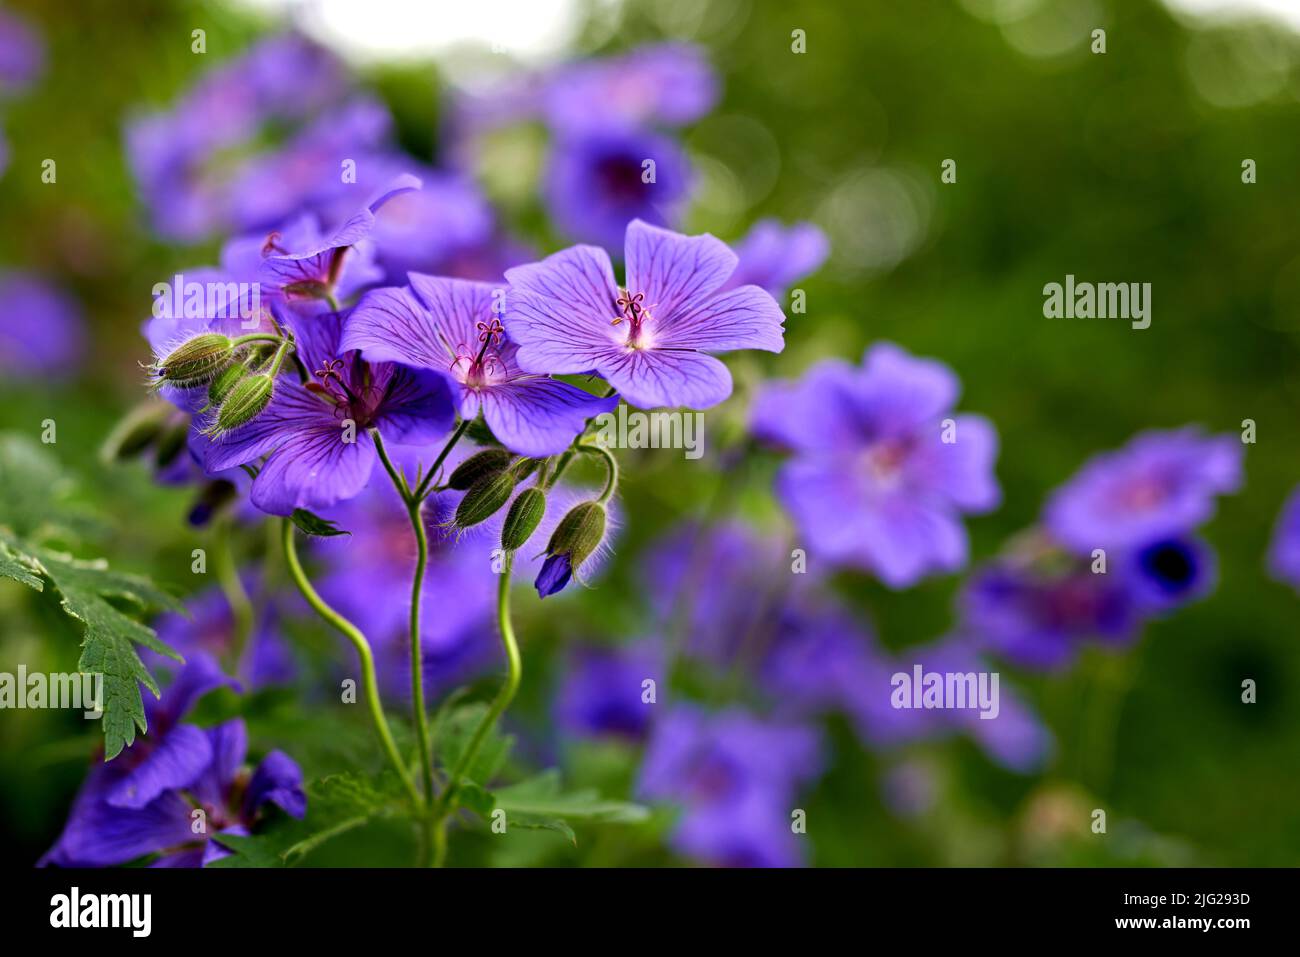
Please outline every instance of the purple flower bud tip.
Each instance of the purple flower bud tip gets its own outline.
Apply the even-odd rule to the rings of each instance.
[[[569,555],[565,554],[548,555],[535,581],[535,586],[541,599],[562,591],[570,581],[572,570]]]

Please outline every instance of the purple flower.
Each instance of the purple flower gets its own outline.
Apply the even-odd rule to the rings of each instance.
[[[503,325],[499,304],[506,290],[484,283],[411,274],[409,287],[379,289],[366,294],[348,318],[342,348],[360,350],[364,358],[446,373],[455,380],[457,408],[462,418],[471,420],[481,411],[494,436],[515,452],[530,456],[544,456],[562,452],[583,429],[589,418],[618,406],[617,397],[601,398],[547,376],[525,373],[518,364],[518,346],[511,339],[515,320],[508,314],[509,327]]]
[[[1269,573],[1276,579],[1300,590],[1300,486],[1296,486],[1289,495],[1279,515],[1268,557]]]
[[[718,97],[718,79],[700,49],[684,44],[647,45],[621,56],[586,61],[563,67],[553,73],[543,90],[543,108],[549,124],[562,131],[585,131],[640,127],[650,124],[685,125],[699,119],[712,108]]]
[[[390,441],[400,444],[431,444],[445,433],[453,420],[452,397],[447,379],[442,374],[385,364],[370,364],[341,345],[344,315],[330,312],[295,325],[298,360],[320,381],[301,384],[291,373],[277,377],[274,396],[264,412],[246,425],[210,444],[204,466],[211,473],[267,457],[251,487],[252,503],[271,514],[288,515],[298,508],[318,509],[353,496],[366,485],[376,460],[375,445],[367,429],[376,428]]]
[[[676,406],[707,408],[730,396],[732,381],[725,364],[705,353],[757,347],[778,353],[783,347],[783,313],[769,294],[751,285],[720,294],[719,290],[736,268],[736,255],[711,235],[687,237],[637,221],[628,224],[626,242],[626,287],[616,287],[608,254],[591,246],[575,246],[537,263],[508,270],[510,336],[520,347],[516,358],[522,370],[555,374],[597,372],[631,403],[643,407]]]
[[[577,650],[566,664],[555,707],[557,722],[561,728],[578,735],[596,737],[609,736],[637,741],[643,737],[650,723],[650,716],[655,704],[643,700],[643,682],[650,678],[659,688],[665,684],[662,657],[657,647],[648,641],[629,646],[614,648],[587,647]]]
[[[198,867],[229,854],[219,843],[222,833],[249,835],[272,804],[300,819],[307,811],[300,768],[284,753],[272,750],[250,776],[244,767],[248,743],[244,723],[238,719],[205,729],[181,721],[200,696],[229,682],[212,659],[200,653],[192,656],[166,689],[160,702],[146,701],[150,716],[150,734],[113,762],[96,764],[81,787],[61,836],[39,862],[40,866],[97,867],[120,865],[148,857],[157,867]]]
[[[66,376],[76,371],[86,351],[86,340],[83,315],[79,304],[61,289],[35,276],[18,272],[0,270],[0,303],[4,304],[0,316],[0,371],[9,379],[27,380]]]
[[[759,394],[752,427],[758,436],[794,451],[796,456],[781,468],[776,485],[779,497],[807,539],[812,559],[867,569],[892,588],[908,587],[930,573],[958,570],[966,562],[968,545],[960,514],[984,512],[996,506],[1001,496],[992,467],[998,450],[995,428],[982,416],[952,414],[960,383],[947,367],[935,361],[914,358],[895,345],[884,343],[870,348],[860,369],[835,359],[818,363],[798,382],[772,385]]]
[[[791,830],[791,816],[800,789],[821,772],[819,735],[805,726],[758,719],[738,708],[710,715],[688,706],[676,707],[653,726],[637,790],[643,798],[671,801],[683,809],[672,835],[672,844],[679,852],[707,863],[722,866],[798,866],[804,857],[799,838]]]
[[[1137,547],[1163,537],[1186,534],[1213,516],[1216,496],[1236,491],[1241,486],[1243,447],[1232,435],[1207,436],[1194,426],[1181,429],[1143,432],[1122,449],[1095,457],[1051,497],[1044,512],[1047,527],[1063,545],[1086,554],[1097,548],[1116,549]]]
[[[41,37],[25,20],[10,11],[0,9],[0,94],[10,94],[22,91],[33,83],[44,70],[45,50]]]
[[[965,630],[981,645],[1029,668],[1058,669],[1073,661],[1083,641],[1094,639],[1110,645],[1124,645],[1136,637],[1141,618],[1131,588],[1120,573],[1096,574],[1085,561],[1065,560],[1028,563],[1015,560],[1000,560],[976,572],[965,586],[960,603]]]
[[[725,288],[732,288],[746,284],[756,285],[768,291],[774,298],[781,299],[794,283],[817,271],[828,256],[829,244],[822,230],[810,223],[798,223],[786,228],[776,219],[759,220],[736,248],[739,264]]]
[[[1152,615],[1163,614],[1206,595],[1214,588],[1216,574],[1214,554],[1205,543],[1189,536],[1158,540],[1140,547],[1123,559],[1120,571],[1140,608]]]
[[[612,129],[561,138],[552,144],[542,190],[549,213],[560,230],[576,240],[592,242],[615,249],[630,221],[638,219],[659,225],[674,225],[679,204],[687,197],[691,172],[687,158],[675,141],[658,134],[642,131]]]
[[[545,598],[558,593],[566,587],[572,578],[572,563],[570,554],[564,553],[546,556],[543,565],[536,578],[535,585],[539,598]]]

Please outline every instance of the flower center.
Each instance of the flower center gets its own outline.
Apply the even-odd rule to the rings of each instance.
[[[477,323],[479,346],[475,353],[466,344],[460,344],[450,369],[459,380],[468,387],[478,389],[501,381],[505,376],[505,366],[499,352],[493,346],[499,347],[504,338],[504,328],[497,316],[493,316],[490,321]]]
[[[882,483],[892,483],[897,480],[907,459],[908,453],[907,443],[893,438],[873,443],[867,450],[864,457],[867,471],[871,478]]]
[[[634,294],[627,289],[620,287],[620,294],[616,302],[621,314],[611,320],[611,325],[618,325],[624,322],[628,322],[628,336],[625,343],[629,348],[636,349],[644,348],[646,344],[643,340],[642,331],[645,324],[653,320],[651,311],[654,307],[646,304],[644,294],[639,292]]]
[[[305,386],[309,391],[336,405],[336,415],[341,419],[352,418],[360,428],[368,427],[381,399],[370,384],[368,374],[361,377],[365,383],[358,390],[354,390],[342,373],[344,361],[337,357],[325,361],[320,369],[313,372],[320,382],[308,382]]]

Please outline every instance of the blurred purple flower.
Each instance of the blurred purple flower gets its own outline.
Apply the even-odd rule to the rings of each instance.
[[[716,866],[767,867],[799,866],[804,856],[799,837],[791,831],[791,816],[799,791],[820,773],[822,763],[817,732],[801,725],[761,720],[737,708],[710,715],[686,705],[674,708],[653,725],[637,789],[642,798],[674,802],[683,809],[670,841],[680,853]]]
[[[626,288],[616,287],[608,254],[591,246],[574,246],[540,262],[508,270],[510,335],[520,346],[516,359],[524,371],[555,374],[597,372],[629,402],[642,407],[681,406],[706,409],[728,397],[733,386],[726,365],[706,353],[749,348],[782,351],[784,314],[769,294],[751,285],[720,294],[718,290],[736,268],[736,255],[711,235],[688,237],[635,220],[626,227]]]
[[[666,43],[644,46],[623,55],[579,62],[556,69],[544,86],[542,106],[549,125],[562,132],[639,128],[655,124],[681,126],[698,120],[712,108],[718,97],[720,82],[700,48],[684,44]]]
[[[244,769],[248,740],[242,719],[204,729],[181,721],[201,696],[229,682],[212,658],[198,652],[181,668],[159,702],[145,699],[151,731],[115,761],[95,764],[79,792],[61,836],[39,862],[39,866],[96,867],[122,865],[154,854],[153,867],[199,867],[230,854],[220,843],[221,834],[249,835],[271,804],[300,819],[307,810],[299,766],[283,752],[271,751],[251,774]]]
[[[1271,576],[1300,590],[1300,486],[1296,486],[1291,492],[1283,506],[1278,518],[1268,556],[1268,566]]]
[[[506,292],[502,286],[411,273],[409,287],[377,289],[364,296],[347,319],[342,348],[355,349],[372,362],[391,362],[446,373],[455,381],[457,409],[463,419],[473,419],[480,411],[496,438],[518,454],[541,457],[562,452],[585,426],[587,419],[618,406],[618,397],[600,398],[567,383],[522,371],[517,360],[518,347],[510,338],[515,325],[503,326],[499,306]]]
[[[688,160],[678,144],[670,138],[651,132],[612,129],[559,138],[551,146],[543,186],[544,201],[555,225],[570,238],[616,249],[630,221],[639,219],[662,227],[676,224],[678,207],[688,194],[691,172]]]
[[[658,702],[648,704],[643,699],[643,682],[648,679],[656,681],[656,690],[666,685],[662,657],[656,643],[643,641],[632,645],[614,648],[584,647],[574,652],[565,666],[555,705],[557,723],[563,729],[576,735],[597,737],[608,736],[640,741],[649,726],[651,711]]]
[[[1176,537],[1158,540],[1140,547],[1124,557],[1119,570],[1124,582],[1130,589],[1139,608],[1151,616],[1166,613],[1204,596],[1213,590],[1216,578],[1215,553],[1203,542],[1193,537]]]
[[[1062,545],[1085,554],[1098,548],[1115,549],[1139,547],[1160,538],[1188,533],[1214,515],[1216,495],[1234,492],[1242,485],[1242,444],[1232,435],[1207,436],[1194,426],[1175,430],[1143,432],[1120,450],[1096,456],[1050,498],[1044,513],[1047,527]]]
[[[798,223],[786,227],[773,218],[758,221],[748,234],[735,247],[740,263],[724,288],[732,288],[746,284],[758,285],[780,301],[791,285],[818,270],[829,254],[829,243],[821,229],[810,223]]]
[[[6,378],[23,381],[66,377],[78,369],[87,347],[83,315],[79,304],[67,293],[50,283],[33,275],[14,271],[0,270],[0,370]]]
[[[998,505],[1000,493],[993,470],[997,451],[997,433],[985,417],[950,412],[959,392],[959,382],[949,369],[937,361],[914,358],[893,344],[881,343],[868,350],[862,368],[827,359],[813,367],[799,382],[769,385],[755,402],[754,434],[797,453],[781,469],[776,484],[778,495],[797,523],[813,556],[870,571],[892,588],[908,587],[931,573],[957,570],[966,563],[968,546],[960,514],[985,512]]]
[[[43,71],[45,63],[45,47],[40,35],[27,21],[11,11],[0,8],[0,95],[7,95],[22,91],[31,85]]]
[[[341,347],[343,315],[331,312],[295,325],[297,358],[318,380],[311,391],[291,375],[278,376],[271,404],[257,418],[209,445],[204,466],[210,474],[267,457],[252,485],[252,503],[271,514],[288,515],[298,508],[317,509],[353,496],[366,486],[377,457],[369,429],[376,428],[390,441],[399,444],[430,444],[446,433],[454,418],[450,385],[443,374],[363,361],[360,355]]]

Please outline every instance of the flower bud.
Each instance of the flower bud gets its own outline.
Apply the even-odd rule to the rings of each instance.
[[[164,433],[169,419],[175,414],[174,407],[154,400],[133,409],[114,427],[100,448],[100,459],[104,464],[127,461],[144,452]]]
[[[506,469],[492,474],[483,475],[471,486],[457,507],[454,524],[461,528],[466,528],[479,524],[497,512],[509,499],[515,487],[515,480],[510,470]]]
[[[577,505],[566,514],[554,531],[546,550],[546,558],[534,584],[540,597],[544,598],[563,589],[603,541],[607,520],[606,510],[600,502],[589,501]]]
[[[162,433],[154,449],[155,464],[157,468],[163,469],[172,464],[186,448],[190,426],[188,418],[174,424],[168,429]]]
[[[448,488],[463,491],[469,489],[481,478],[497,474],[507,468],[514,456],[504,449],[490,448],[478,452],[463,461],[452,473],[448,481]]]
[[[235,385],[217,412],[216,421],[208,431],[209,435],[219,435],[233,430],[250,422],[263,412],[273,397],[274,387],[274,378],[268,374],[257,374],[243,379]]]
[[[244,376],[248,371],[247,365],[239,364],[232,364],[219,372],[211,381],[208,391],[208,402],[211,407],[219,406],[228,396],[235,386]]]
[[[160,382],[183,388],[188,388],[204,384],[210,380],[229,363],[234,353],[233,341],[227,336],[217,333],[205,333],[188,340],[156,364],[156,373]]]
[[[523,546],[535,531],[544,515],[546,508],[546,493],[540,488],[534,486],[525,489],[516,497],[507,514],[502,531],[501,544],[504,549],[513,551]]]

